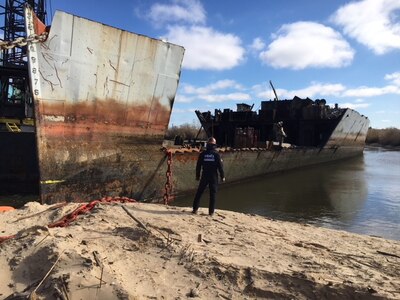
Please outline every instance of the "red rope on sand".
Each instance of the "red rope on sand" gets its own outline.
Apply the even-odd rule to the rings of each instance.
[[[98,203],[102,204],[106,203],[119,202],[124,203],[128,202],[130,203],[137,202],[133,199],[132,199],[125,197],[106,197],[99,200],[95,200],[81,206],[76,209],[72,212],[55,222],[48,225],[49,228],[60,227],[65,227],[77,219],[78,215],[84,214],[88,212],[94,208]]]
[[[99,200],[94,200],[88,203],[84,204],[80,206],[72,212],[66,215],[59,220],[46,226],[50,228],[59,227],[66,227],[71,223],[76,220],[79,215],[84,214],[92,210],[98,203],[102,204],[106,204],[115,202],[126,203],[133,203],[138,201],[127,197],[105,197]],[[16,235],[12,235],[10,236],[6,236],[0,237],[0,244],[5,241],[16,237]]]
[[[9,239],[15,238],[17,236],[15,235],[11,235],[9,236],[4,236],[0,237],[0,244],[5,241]]]

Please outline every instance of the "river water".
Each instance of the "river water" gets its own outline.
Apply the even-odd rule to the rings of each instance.
[[[270,175],[250,181],[232,185],[220,185],[217,197],[217,208],[253,214],[257,214],[277,219],[313,224],[324,227],[337,229],[369,235],[379,236],[390,239],[400,240],[400,151],[391,151],[380,148],[366,148],[363,156],[340,162],[311,167],[280,174]],[[173,204],[180,206],[192,206],[193,194],[175,199]],[[202,198],[201,206],[208,207],[208,192],[206,191]]]

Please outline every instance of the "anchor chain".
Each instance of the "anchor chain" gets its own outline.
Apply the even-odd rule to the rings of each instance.
[[[44,32],[39,35],[37,34],[33,34],[28,37],[19,37],[12,41],[6,41],[0,40],[0,49],[3,50],[11,49],[15,47],[21,47],[25,46],[30,43],[37,43],[46,41],[46,40],[48,36],[48,32]]]
[[[166,153],[167,157],[167,169],[166,174],[165,193],[163,198],[165,206],[166,205],[168,205],[170,200],[171,200],[172,196],[171,197],[172,191],[172,186],[173,188],[172,181],[172,153],[171,151],[167,151]]]

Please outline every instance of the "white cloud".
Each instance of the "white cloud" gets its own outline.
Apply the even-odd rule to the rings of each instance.
[[[169,41],[184,46],[186,50],[183,63],[183,67],[187,69],[197,70],[201,69],[206,70],[221,70],[230,69],[238,65],[244,58],[245,51],[241,44],[240,38],[232,34],[228,34],[216,31],[210,27],[194,26],[190,27],[176,26],[172,26],[168,28],[168,32],[166,35]]]
[[[211,94],[203,95],[199,95],[198,98],[204,100],[208,102],[213,102],[234,101],[246,101],[251,99],[250,95],[249,95],[245,93],[231,93],[227,94],[217,94],[215,95]]]
[[[191,24],[204,24],[206,20],[206,14],[204,9],[200,1],[196,0],[173,0],[171,4],[166,4],[156,3],[151,6],[148,16],[153,23],[157,26],[167,23],[174,23],[183,22]]]
[[[226,80],[220,80],[216,82],[203,87],[195,87],[192,85],[184,84],[183,89],[184,92],[188,94],[207,94],[217,90],[232,88],[239,90],[244,88],[234,80],[224,79]]]
[[[194,70],[223,70],[230,69],[237,66],[244,60],[245,52],[241,39],[236,34],[225,33],[215,30],[214,28],[205,26],[206,22],[206,12],[200,0],[167,0],[166,3],[157,2],[151,6],[148,13],[144,15],[154,23],[152,24],[158,27],[164,26],[167,31],[161,38],[180,45],[184,46],[186,50],[183,62],[183,68]]]
[[[343,108],[348,108],[353,109],[357,110],[355,109],[366,108],[370,106],[370,104],[368,103],[339,103],[339,106]]]
[[[400,9],[400,0],[364,0],[344,5],[339,8],[331,18],[334,23],[343,27],[344,33],[355,39],[360,43],[365,45],[377,54],[384,54],[394,49],[400,49],[400,25],[398,21],[399,15],[396,16]]]
[[[400,94],[400,87],[391,85],[387,85],[389,86],[379,87],[368,87],[364,86],[353,89],[349,89],[345,91],[342,95],[344,97],[368,97],[379,96],[387,94]]]
[[[181,89],[182,95],[180,93],[177,101],[183,103],[183,102],[187,103],[199,100],[203,100],[210,103],[216,102],[231,101],[244,101],[252,99],[249,94],[241,92],[235,92],[239,90],[244,90],[244,87],[240,84],[233,80],[228,79],[224,79],[207,85],[202,87],[198,87],[188,84],[183,83]],[[214,92],[224,90],[224,93],[219,93],[217,94]]]
[[[194,112],[194,109],[178,108],[174,107],[174,108],[171,115],[170,123],[170,127],[185,124],[192,124],[200,127],[200,124]],[[199,108],[200,111],[205,111],[208,109],[203,109]]]
[[[174,113],[179,114],[185,114],[189,112],[192,112],[187,109],[178,108],[174,108],[173,111]]]
[[[393,73],[385,75],[385,80],[391,81],[391,83],[396,85],[399,86],[400,86],[400,72],[397,72]]]
[[[194,98],[192,97],[188,97],[190,96],[183,95],[180,93],[178,93],[175,98],[175,102],[178,103],[190,103],[194,101]]]
[[[312,83],[311,85],[302,89],[292,90],[280,89],[276,89],[277,94],[279,99],[291,99],[295,96],[302,98],[310,97],[309,98],[332,96],[340,96],[342,92],[347,88],[341,84],[332,84]],[[266,87],[264,91],[258,91],[257,96],[264,99],[271,99],[271,91]]]
[[[260,59],[264,62],[276,68],[288,68],[298,70],[310,67],[319,68],[326,67],[337,68],[349,65],[352,61],[354,56],[354,51],[338,32],[335,31],[331,28],[318,23],[310,22],[295,22],[297,23],[287,24],[282,26],[277,33],[274,41],[268,46],[267,50],[260,53]]]
[[[341,84],[316,83],[312,83],[311,85],[302,89],[294,90],[277,90],[278,96],[281,97],[292,98],[296,96],[303,98],[307,97],[311,98],[326,97],[330,96],[337,97],[350,97],[355,98],[368,97],[379,96],[389,94],[400,94],[400,87],[390,85],[382,87],[368,87],[364,86],[356,88],[348,88]],[[362,99],[354,100],[359,104],[364,104]]]
[[[250,49],[254,51],[260,51],[265,48],[266,45],[263,40],[259,37],[255,38],[250,46]]]
[[[313,83],[310,86],[302,89],[295,90],[288,92],[288,96],[289,95],[293,97],[295,96],[302,97],[307,97],[312,98],[318,96],[322,97],[327,96],[337,96],[345,90],[345,86],[341,84],[327,84],[317,83]]]
[[[322,83],[312,82],[309,86],[296,90],[276,89],[279,99],[291,99],[295,96],[302,98],[308,97],[312,99],[333,97],[340,98],[348,97],[355,98],[352,108],[356,105],[358,107],[365,107],[362,105],[367,105],[362,98],[373,97],[392,94],[400,94],[400,86],[390,85],[379,87],[371,87],[363,86],[355,88],[348,88],[341,84]],[[266,84],[253,86],[252,91],[259,97],[263,99],[271,99],[274,97],[270,89]],[[386,79],[394,80],[398,78],[396,72],[385,76]]]

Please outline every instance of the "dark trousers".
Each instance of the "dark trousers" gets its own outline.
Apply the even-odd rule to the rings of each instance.
[[[215,207],[217,189],[218,183],[218,179],[216,178],[209,178],[201,177],[199,185],[194,199],[193,206],[193,211],[197,211],[199,207],[200,203],[200,199],[206,187],[209,186],[210,197],[209,204],[209,213],[210,215],[214,213]]]

